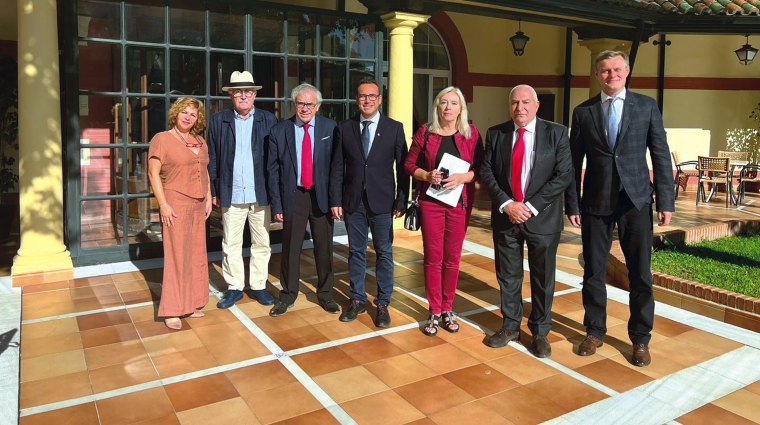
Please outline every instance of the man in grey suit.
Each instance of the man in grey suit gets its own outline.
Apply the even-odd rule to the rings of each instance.
[[[651,276],[651,255],[653,231],[653,192],[656,196],[657,217],[660,226],[668,226],[674,208],[674,191],[670,153],[661,115],[654,99],[625,90],[626,79],[630,71],[627,54],[610,50],[600,53],[595,60],[596,75],[603,92],[576,107],[573,113],[570,142],[575,172],[575,183],[566,192],[566,213],[573,226],[581,227],[584,263],[584,274],[582,295],[585,312],[584,323],[588,334],[579,347],[578,354],[586,357],[595,353],[606,334],[606,267],[611,246],[613,230],[617,226],[620,243],[629,272],[631,316],[628,325],[628,333],[633,345],[632,364],[641,367],[651,364],[649,345],[654,318],[654,300]],[[647,149],[651,158],[654,180],[650,180],[646,157]],[[581,171],[585,156],[586,167],[581,198]]]
[[[537,357],[543,358],[551,356],[551,347],[547,339],[551,324],[551,310],[555,285],[556,255],[561,233],[564,227],[561,200],[562,194],[572,181],[573,171],[566,126],[536,118],[539,104],[535,90],[528,85],[519,85],[512,89],[510,96],[510,113],[512,120],[489,129],[487,133],[484,160],[481,170],[481,179],[492,201],[491,222],[493,233],[496,273],[501,295],[502,328],[488,339],[487,345],[496,348],[505,346],[509,342],[518,339],[523,312],[522,301],[523,267],[523,246],[527,244],[531,291],[531,311],[527,326],[533,335],[533,351]]]

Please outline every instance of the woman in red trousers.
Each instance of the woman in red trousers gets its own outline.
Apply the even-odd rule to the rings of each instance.
[[[452,312],[452,306],[458,279],[462,247],[473,205],[475,184],[482,161],[484,150],[481,137],[476,127],[468,123],[467,106],[463,95],[457,87],[448,87],[438,94],[433,103],[433,120],[419,129],[414,136],[405,164],[405,171],[418,182],[416,189],[420,190],[421,227],[424,251],[424,273],[426,294],[429,304],[430,317],[423,331],[426,336],[437,336],[439,326],[452,333],[458,332],[459,326]],[[449,190],[465,185],[456,206],[451,206],[424,194],[430,185],[440,185]],[[446,152],[470,164],[470,170],[465,173],[449,174],[447,178],[440,168],[441,159]]]

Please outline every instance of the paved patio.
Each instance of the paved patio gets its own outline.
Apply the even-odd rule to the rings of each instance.
[[[579,229],[568,228],[562,236],[559,253],[553,329],[549,337],[554,353],[549,359],[537,359],[520,343],[496,350],[484,346],[485,336],[500,328],[499,295],[495,280],[488,203],[481,195],[467,236],[455,308],[463,325],[460,333],[428,338],[418,329],[428,314],[424,296],[421,234],[397,230],[395,242],[395,292],[391,307],[392,327],[382,330],[373,326],[374,309],[352,323],[343,323],[317,306],[314,294],[315,270],[310,249],[303,252],[301,293],[293,310],[278,318],[268,317],[268,308],[246,298],[228,311],[214,308],[224,286],[217,253],[211,255],[211,299],[203,319],[183,319],[182,331],[170,331],[155,317],[162,273],[160,260],[79,268],[73,281],[23,288],[21,315],[20,385],[5,376],[0,380],[14,390],[20,388],[20,424],[318,424],[538,424],[674,424],[760,424],[760,335],[658,302],[651,346],[653,364],[644,368],[632,367],[626,329],[628,293],[609,287],[609,333],[604,346],[591,358],[573,354],[583,337],[579,255],[581,251]],[[738,209],[725,209],[720,198],[696,209],[692,192],[679,198],[672,228],[688,228],[713,221],[760,216],[760,201]],[[336,301],[346,301],[348,293],[346,237],[335,237]],[[277,294],[280,255],[275,253],[270,264],[270,293]],[[5,360],[12,368],[19,352],[11,343],[0,357],[0,374]],[[7,290],[0,312],[11,317],[14,291]],[[12,407],[13,394],[4,390],[0,400]],[[370,269],[368,293],[376,291]],[[525,322],[523,343],[530,342]],[[525,284],[522,296],[529,298],[529,287]]]

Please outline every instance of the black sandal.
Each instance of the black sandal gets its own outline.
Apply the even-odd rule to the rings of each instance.
[[[453,312],[443,312],[441,316],[443,320],[440,326],[448,332],[451,333],[457,333],[461,327],[455,319]]]
[[[427,336],[436,336],[438,332],[440,316],[438,315],[430,315],[428,319],[427,325],[423,327],[422,332]],[[432,329],[432,331],[428,331],[428,328]]]

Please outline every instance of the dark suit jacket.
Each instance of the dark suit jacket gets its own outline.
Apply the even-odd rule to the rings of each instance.
[[[333,154],[330,182],[330,207],[341,207],[349,214],[354,213],[362,201],[362,193],[365,189],[370,211],[379,214],[392,213],[394,209],[405,210],[409,191],[409,176],[403,171],[403,164],[408,151],[402,123],[380,114],[380,116],[368,157],[365,157],[361,137],[360,115],[338,124],[338,135]],[[392,167],[396,166],[395,175]]]
[[[209,150],[209,161],[208,168],[211,184],[212,196],[218,197],[222,207],[229,208],[231,204],[233,177],[234,160],[236,148],[235,127],[235,117],[233,109],[227,109],[214,114],[209,121],[207,142]],[[257,203],[262,206],[269,205],[265,168],[267,164],[269,137],[270,129],[277,123],[277,119],[272,113],[256,108],[253,117],[253,129],[251,137],[251,141],[254,171],[254,180]]]
[[[292,216],[297,185],[298,171],[295,131],[296,115],[273,126],[270,132],[269,154],[268,159],[269,187],[272,209],[272,214],[284,214],[284,220],[290,220]],[[337,124],[333,120],[317,115],[315,118],[313,147],[314,147],[313,159],[314,185],[319,211],[326,214],[329,210],[329,197],[328,193],[331,161],[333,153],[333,146],[337,136]]]
[[[535,234],[551,234],[561,232],[564,227],[561,196],[572,181],[573,170],[567,128],[559,124],[537,118],[534,148],[535,153],[529,186],[525,191],[524,202],[529,203],[538,211],[538,215],[527,220],[524,224],[526,230]],[[515,126],[513,120],[490,128],[487,133],[484,161],[481,171],[481,179],[492,201],[491,224],[494,230],[508,230],[517,225],[510,222],[508,215],[499,211],[499,207],[509,200],[513,198],[511,183],[512,149],[512,142]]]
[[[674,190],[671,158],[661,115],[654,98],[627,91],[618,138],[614,151],[609,147],[606,136],[601,94],[594,97],[576,107],[573,113],[570,142],[573,159],[575,182],[566,193],[566,212],[569,216],[584,213],[596,215],[611,215],[617,206],[617,197],[622,187],[637,209],[652,203],[652,193],[656,192],[656,211],[674,211]],[[655,182],[650,180],[646,157],[647,148],[650,154]],[[586,160],[586,169],[583,181],[583,195],[581,199],[581,174],[584,156]]]

